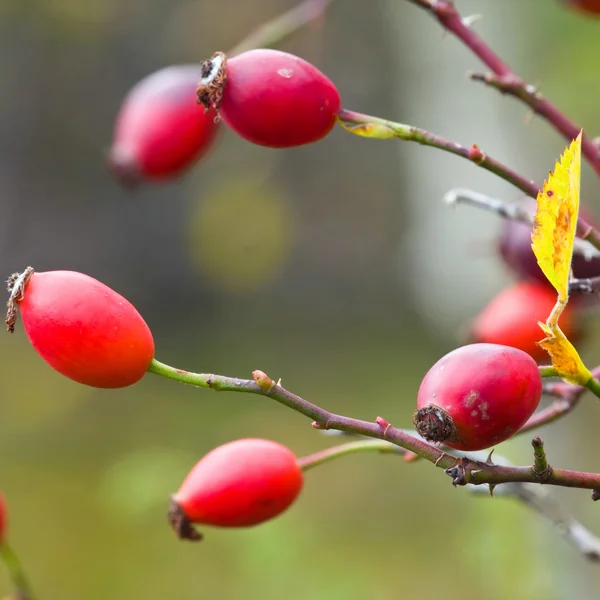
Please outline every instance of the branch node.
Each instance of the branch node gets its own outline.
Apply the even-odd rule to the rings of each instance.
[[[534,450],[534,463],[532,470],[537,479],[542,483],[545,483],[552,475],[552,467],[548,464],[545,452],[543,440],[539,436],[535,436],[531,442]]]
[[[265,395],[269,395],[273,388],[279,385],[273,381],[267,374],[260,370],[256,370],[252,372],[252,374],[254,380],[265,394]]]
[[[478,165],[480,165],[486,160],[486,156],[484,152],[474,143],[468,150],[468,158],[473,162]]]
[[[445,473],[452,478],[452,483],[454,487],[459,486],[466,486],[469,482],[469,474],[467,468],[469,460],[465,458],[459,458],[456,465],[445,470]]]
[[[391,425],[387,420],[382,417],[377,417],[375,420],[376,424],[382,429],[383,429],[383,434],[382,436],[385,441],[389,428],[390,429]]]

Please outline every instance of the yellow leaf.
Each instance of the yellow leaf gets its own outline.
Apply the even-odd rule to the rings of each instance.
[[[592,377],[591,372],[587,369],[579,356],[577,351],[557,325],[550,327],[540,321],[539,325],[546,334],[547,338],[537,343],[549,353],[552,363],[560,377],[564,380],[572,384],[585,386]]]
[[[540,267],[557,292],[561,301],[566,302],[568,295],[568,285],[579,207],[581,152],[581,133],[575,138],[555,166],[554,172],[550,174],[537,198],[537,206],[532,235],[532,247]]]
[[[342,128],[349,132],[359,136],[374,139],[390,139],[396,137],[395,131],[390,127],[381,123],[366,123],[358,124],[346,122],[338,118],[338,122]]]

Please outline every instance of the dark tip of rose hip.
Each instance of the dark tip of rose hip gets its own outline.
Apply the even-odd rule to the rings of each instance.
[[[9,333],[13,334],[18,314],[18,302],[24,298],[26,284],[34,273],[33,267],[29,266],[21,273],[14,273],[9,276],[6,282],[10,297],[7,303],[7,311],[5,317],[5,324]]]
[[[143,179],[138,163],[132,153],[121,147],[115,147],[108,152],[107,163],[109,168],[122,186],[130,190],[136,189],[142,183]]]
[[[413,415],[413,423],[418,434],[428,441],[439,443],[457,441],[456,429],[451,416],[445,410],[438,406],[433,404],[429,404],[424,407],[416,411]]]
[[[193,527],[179,504],[174,497],[171,497],[168,518],[169,522],[179,539],[197,542],[203,539],[203,536]]]
[[[204,106],[206,110],[213,109],[218,110],[221,103],[226,83],[227,75],[226,69],[227,57],[223,52],[217,52],[209,59],[204,61],[201,65],[201,73],[202,77],[197,86],[197,101]]]

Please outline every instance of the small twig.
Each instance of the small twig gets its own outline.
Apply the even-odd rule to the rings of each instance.
[[[260,47],[268,47],[281,42],[302,27],[322,17],[333,0],[304,0],[297,6],[260,26],[234,47],[229,53],[230,57],[234,56],[248,50]]]
[[[600,276],[596,276],[596,277],[580,279],[572,279],[569,283],[569,292],[573,293],[594,294],[600,292]]]
[[[425,130],[413,126],[395,122],[349,110],[342,109],[338,116],[338,122],[343,128],[352,133],[366,137],[382,139],[390,139],[395,138],[437,148],[469,160],[478,166],[491,172],[513,185],[530,197],[536,198],[540,187],[533,181],[525,178],[511,169],[485,153],[477,146],[466,147]]]
[[[15,591],[17,597],[21,600],[36,600],[21,562],[16,554],[5,541],[0,544],[0,558],[5,564],[10,575]]]
[[[587,388],[583,386],[575,386],[562,381],[557,382],[545,382],[543,392],[556,398],[549,406],[535,413],[519,431],[517,435],[529,432],[540,427],[556,421],[572,411],[576,407]],[[592,371],[593,378],[598,378],[600,375],[600,367],[595,367]]]
[[[464,204],[489,211],[502,218],[521,222],[531,227],[533,226],[533,213],[523,203],[515,202],[510,202],[496,198],[465,188],[458,188],[448,191],[443,198],[444,202],[451,205]],[[588,260],[600,255],[600,250],[597,249],[584,239],[578,237],[574,241],[574,254],[581,255]],[[581,221],[578,221],[578,231],[580,235],[585,234],[585,230],[579,226]]]
[[[536,477],[543,483],[548,479],[552,472],[552,467],[548,464],[545,452],[543,440],[538,435],[532,439],[532,445],[534,453],[534,464],[532,469]]]
[[[309,455],[304,457],[298,458],[297,462],[301,469],[305,471],[335,459],[352,454],[368,451],[373,451],[383,453],[406,454],[404,449],[385,441],[375,440],[366,440],[364,441],[356,441],[338,445]]]
[[[436,19],[444,29],[457,37],[467,47],[491,70],[493,74],[482,76],[476,75],[474,79],[488,84],[521,100],[537,114],[544,118],[570,142],[578,136],[582,128],[576,124],[537,91],[535,87],[523,81],[489,46],[486,41],[470,28],[470,23],[463,19],[451,1],[444,0],[407,0],[424,9]],[[593,139],[582,135],[582,153],[595,170],[600,176],[600,149]],[[589,240],[594,247],[600,249],[600,232],[580,217],[578,230],[585,232],[582,237]]]
[[[571,545],[586,558],[593,562],[600,562],[600,539],[586,528],[567,511],[556,499],[550,489],[541,486],[525,483],[507,483],[498,486],[495,490],[494,495],[517,499],[545,518],[550,520]],[[473,486],[469,486],[469,490],[476,494],[486,494],[485,488]]]
[[[457,459],[454,455],[424,441],[420,438],[388,424],[384,428],[380,425],[384,420],[379,418],[375,423],[334,414],[292,393],[261,371],[253,371],[254,381],[211,374],[192,373],[184,370],[174,368],[154,360],[148,369],[152,373],[187,384],[219,391],[231,391],[257,394],[271,398],[313,420],[312,426],[317,429],[333,429],[355,433],[376,439],[385,440],[414,453],[443,469],[452,478],[455,485],[465,485],[469,483],[477,485],[488,484],[495,485],[508,482],[539,482],[531,467],[498,466],[488,461],[475,461],[468,458]],[[600,474],[554,468],[544,483],[557,486],[589,489],[600,489]]]

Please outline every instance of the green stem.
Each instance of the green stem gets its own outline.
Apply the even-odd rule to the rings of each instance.
[[[338,115],[338,122],[341,127],[353,134],[374,139],[388,139],[395,138],[437,148],[469,160],[475,164],[493,173],[513,185],[527,195],[536,199],[540,188],[536,183],[525,178],[483,152],[475,144],[469,148],[425,130],[409,125],[399,123],[349,110],[342,109]]]
[[[9,573],[16,592],[20,600],[34,600],[34,595],[22,565],[17,555],[5,541],[0,544],[0,557],[5,564]]]
[[[298,459],[298,463],[302,470],[306,471],[327,462],[341,457],[360,452],[370,451],[374,451],[382,453],[388,453],[403,454],[404,452],[401,448],[388,442],[377,440],[358,441],[350,442],[329,448]]]
[[[600,398],[600,381],[592,377],[586,384],[585,387],[590,391],[597,397]]]
[[[320,18],[324,13],[333,0],[305,0],[297,6],[262,25],[246,37],[229,52],[230,57],[255,48],[264,48],[279,44],[302,27]]]
[[[538,367],[539,369],[539,373],[541,378],[545,378],[558,377],[559,375],[554,366],[550,365],[551,366],[542,366]]]

